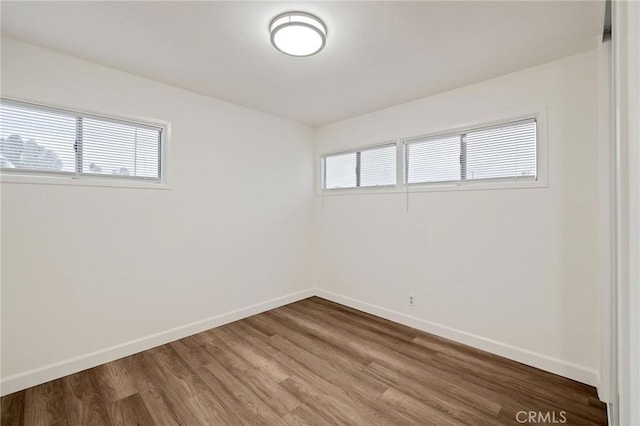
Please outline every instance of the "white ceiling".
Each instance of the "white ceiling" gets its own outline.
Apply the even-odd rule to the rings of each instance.
[[[602,1],[536,2],[286,2],[14,2],[2,1],[2,34],[166,83],[300,122],[317,126],[398,104],[556,59],[594,47],[602,28],[604,5]],[[328,26],[327,46],[319,55],[306,58],[289,57],[275,50],[270,44],[267,26],[273,17],[288,10],[299,10],[317,14]]]

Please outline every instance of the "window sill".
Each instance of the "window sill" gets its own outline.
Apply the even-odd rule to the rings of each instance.
[[[417,184],[393,186],[358,188],[346,188],[340,189],[320,190],[317,195],[322,196],[364,195],[379,194],[400,194],[430,192],[472,191],[483,190],[498,190],[542,188],[547,188],[548,184],[546,181],[540,179],[536,180],[525,180],[518,182],[510,181],[505,181],[462,183],[434,184]]]
[[[76,186],[99,187],[129,188],[134,189],[158,189],[165,190],[172,188],[165,183],[157,183],[141,181],[130,181],[116,178],[110,179],[86,177],[79,178],[64,176],[40,176],[11,174],[6,172],[0,174],[0,184],[25,184],[48,185],[71,185]]]

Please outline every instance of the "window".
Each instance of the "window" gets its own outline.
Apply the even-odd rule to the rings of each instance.
[[[406,149],[407,173],[407,183],[456,181],[461,179],[460,154],[460,136],[446,136],[440,138],[415,141],[407,144]]]
[[[410,140],[405,143],[405,180],[407,184],[424,183],[472,181],[491,179],[537,179],[536,148],[537,141],[536,119],[528,119],[520,121],[440,136]]]
[[[0,103],[0,167],[3,172],[32,174],[67,175],[78,177],[100,176],[161,182],[161,148],[163,132],[162,127],[101,117],[10,100],[2,99]]]
[[[324,171],[323,175],[324,189],[354,188],[359,187],[392,186],[396,184],[396,144],[391,144],[382,146],[345,153],[327,155],[323,157]]]

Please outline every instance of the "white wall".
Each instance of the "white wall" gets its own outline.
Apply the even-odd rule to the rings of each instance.
[[[317,239],[315,273],[316,286],[335,293],[334,298],[404,322],[595,385],[599,366],[600,309],[598,279],[598,57],[594,50],[552,63],[319,128],[316,134],[318,154],[451,129],[472,123],[490,122],[546,107],[548,112],[548,187],[541,188],[411,193],[407,213],[405,194],[388,193],[317,197]],[[406,295],[415,294],[416,306],[408,307]]]
[[[2,183],[2,363],[3,393],[85,367],[154,343],[213,326],[211,321],[112,351],[83,361],[75,358],[298,291],[307,287],[311,252],[313,159],[313,132],[311,128],[5,38],[2,42],[2,95],[32,101],[125,117],[146,117],[171,122],[169,190]]]
[[[324,295],[498,353],[595,385],[599,353],[598,235],[598,72],[596,51],[316,129],[317,153],[313,153],[313,129],[9,39],[2,39],[2,95],[124,117],[143,117],[172,122],[169,190],[2,183],[2,393],[6,393],[203,329],[310,293],[301,290],[316,285]],[[544,188],[413,193],[407,213],[405,195],[395,193],[314,197],[314,169],[318,154],[499,119],[543,108],[548,107],[549,186]],[[416,307],[407,307],[407,294],[416,296]],[[262,302],[294,293],[269,303]]]

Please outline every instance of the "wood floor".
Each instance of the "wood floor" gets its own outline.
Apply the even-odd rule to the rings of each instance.
[[[567,424],[606,424],[606,414],[594,388],[339,305],[314,297],[41,385],[2,397],[1,425],[81,425],[102,424],[125,425],[260,425],[264,424],[311,425],[338,424],[344,425],[409,424],[432,425],[483,425],[518,424],[533,410],[537,420],[559,422],[565,418]]]

